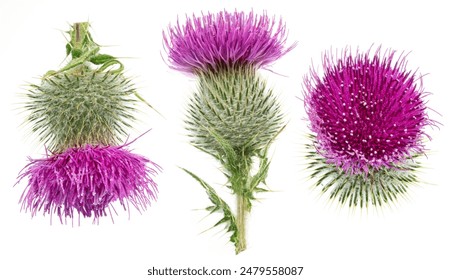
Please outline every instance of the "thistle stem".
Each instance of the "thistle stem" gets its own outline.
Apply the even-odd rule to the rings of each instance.
[[[232,182],[232,186],[235,191],[237,200],[236,222],[237,232],[237,241],[235,247],[236,255],[243,251],[247,249],[246,238],[246,227],[247,215],[250,211],[250,204],[248,196],[249,194],[249,184],[251,176],[251,171],[252,159],[243,153],[235,159],[237,160],[236,165],[238,167],[235,171]]]
[[[76,56],[72,58],[77,58],[90,49],[98,46],[94,41],[93,43],[91,36],[89,32],[89,22],[78,22],[74,24],[72,29],[69,33],[71,38],[70,43],[72,47],[72,49],[79,50],[77,51],[81,53],[76,53]],[[71,54],[74,55],[74,53]]]
[[[246,219],[248,210],[247,209],[247,203],[245,197],[242,195],[237,195],[237,216],[236,221],[237,225],[238,241],[236,244],[236,249],[235,247],[236,254],[238,254],[246,249]]]

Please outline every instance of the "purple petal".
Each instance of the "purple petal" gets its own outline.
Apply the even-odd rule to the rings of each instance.
[[[187,17],[185,25],[181,26],[179,22],[174,26],[169,27],[167,33],[163,33],[164,43],[171,67],[182,72],[194,73],[198,71],[209,70],[217,70],[223,67],[233,67],[239,65],[252,65],[256,67],[262,67],[271,63],[279,58],[292,49],[295,45],[285,48],[286,36],[286,28],[282,21],[276,22],[275,18],[270,18],[265,14],[257,16],[252,12],[246,15],[243,11],[231,13],[224,11],[217,14],[208,14],[201,17]]]

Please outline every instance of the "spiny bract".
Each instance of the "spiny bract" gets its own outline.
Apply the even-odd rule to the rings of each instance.
[[[418,178],[415,173],[420,168],[420,164],[417,162],[418,156],[407,159],[401,164],[394,164],[389,167],[382,166],[377,169],[370,167],[366,173],[352,174],[336,167],[336,165],[327,162],[325,158],[318,153],[314,144],[306,144],[307,150],[308,168],[311,172],[311,177],[317,179],[316,186],[320,187],[322,193],[329,193],[330,199],[335,200],[342,204],[346,204],[350,207],[368,207],[369,205],[382,206],[383,204],[395,202],[400,197],[405,196],[409,187],[418,183]]]
[[[130,204],[140,211],[145,210],[156,197],[157,191],[157,186],[152,177],[156,175],[160,167],[146,158],[129,152],[124,146],[113,146],[102,147],[86,145],[80,148],[71,148],[62,153],[51,155],[43,159],[31,159],[29,163],[19,176],[19,181],[28,176],[28,185],[21,198],[22,208],[30,212],[34,216],[39,210],[43,210],[44,214],[57,215],[62,222],[67,218],[73,219],[76,213],[84,217],[93,217],[95,221],[111,212],[112,202],[118,201],[125,209],[129,208]]]
[[[133,114],[135,100],[134,96],[135,90],[130,80],[119,73],[113,74],[109,72],[98,72],[94,70],[87,69],[81,72],[60,73],[43,79],[41,85],[35,85],[29,92],[26,107],[30,114],[27,120],[31,123],[33,132],[37,132],[40,136],[41,140],[48,145],[48,149],[54,152],[61,152],[72,147],[80,147],[85,144],[100,145],[118,144],[122,135],[126,134],[125,129],[130,126],[130,121],[134,119]]]
[[[233,69],[225,69],[216,73],[208,71],[199,74],[199,84],[197,92],[191,100],[187,116],[188,129],[194,145],[215,154],[223,154],[222,147],[217,141],[224,141],[236,150],[244,153],[248,156],[252,156],[268,145],[282,127],[283,120],[279,104],[271,91],[266,89],[266,84],[251,67],[238,67]]]

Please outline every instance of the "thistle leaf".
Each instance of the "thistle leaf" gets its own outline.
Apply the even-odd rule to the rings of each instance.
[[[223,223],[227,224],[227,232],[232,232],[232,235],[230,237],[230,241],[236,245],[238,241],[238,229],[236,223],[235,217],[227,203],[219,197],[219,196],[216,192],[213,187],[212,187],[203,180],[193,173],[186,169],[180,168],[187,173],[197,181],[198,181],[205,190],[209,198],[213,205],[206,208],[210,213],[218,211],[222,211],[224,216],[221,220],[217,222],[214,226],[217,226]]]
[[[112,60],[115,60],[116,58],[110,55],[106,54],[97,54],[97,55],[90,57],[89,60],[92,63],[96,65],[100,65]]]
[[[268,174],[268,173],[270,162],[266,156],[265,157],[260,159],[260,164],[259,169],[256,174],[252,177],[250,183],[249,188],[251,192],[257,191],[258,187],[260,183],[264,183]]]

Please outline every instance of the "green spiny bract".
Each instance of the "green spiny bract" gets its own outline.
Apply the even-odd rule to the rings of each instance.
[[[187,127],[190,132],[191,141],[195,146],[216,156],[224,156],[224,144],[233,148],[236,152],[248,157],[255,156],[265,148],[274,138],[280,130],[283,124],[283,117],[280,111],[280,107],[271,90],[267,90],[265,82],[261,79],[252,67],[238,67],[233,69],[224,69],[218,72],[203,72],[199,73],[198,90],[191,100],[188,111]],[[222,141],[226,143],[217,143]]]
[[[32,131],[38,134],[40,138],[53,153],[60,153],[69,148],[74,148],[86,145],[100,145],[104,146],[118,144],[133,119],[134,102],[140,100],[146,103],[138,94],[130,80],[122,75],[123,65],[118,59],[110,55],[100,53],[100,46],[94,42],[89,32],[89,22],[74,23],[69,32],[70,38],[66,46],[66,55],[71,57],[66,65],[57,71],[48,71],[41,80],[40,85],[31,85],[31,89],[27,95],[25,106],[29,114],[27,120],[31,127]]]
[[[322,157],[313,144],[306,144],[307,151],[308,167],[312,173],[310,176],[317,179],[315,186],[321,189],[321,193],[329,195],[330,199],[335,200],[344,205],[346,204],[350,207],[368,207],[369,205],[378,206],[388,203],[393,203],[399,198],[405,196],[409,187],[412,184],[418,183],[418,179],[415,173],[421,166],[417,161],[418,155],[412,157],[401,164],[392,164],[392,167],[369,168],[367,172],[357,173],[353,173],[347,172],[339,168],[334,163],[328,163],[324,157]]]
[[[86,68],[82,71],[59,73],[48,77],[44,77],[40,85],[33,85],[28,94],[28,100],[26,107],[30,114],[27,120],[31,123],[33,132],[37,132],[42,140],[52,152],[61,152],[70,147],[79,147],[87,144],[96,145],[107,145],[116,144],[120,141],[119,137],[126,133],[124,129],[130,126],[130,122],[134,119],[132,114],[135,101],[135,90],[132,83],[120,73],[100,72]]]

